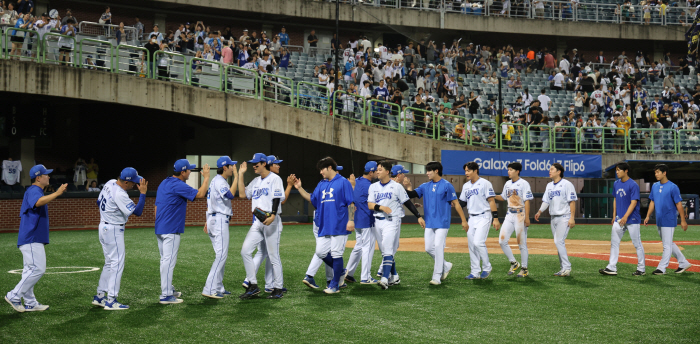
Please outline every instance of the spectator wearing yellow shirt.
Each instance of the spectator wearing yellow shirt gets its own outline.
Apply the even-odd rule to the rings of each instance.
[[[659,14],[661,19],[661,23],[662,25],[666,25],[667,4],[667,0],[664,0],[659,7]]]
[[[625,137],[631,125],[630,119],[626,115],[622,114],[622,115],[617,116],[615,123],[616,127],[620,128],[617,132],[618,137]]]
[[[95,159],[91,157],[89,165],[88,163],[87,166],[87,175],[86,173],[87,181],[87,185],[90,185],[92,181],[94,181],[98,182],[97,177],[98,179],[99,165],[95,163]]]

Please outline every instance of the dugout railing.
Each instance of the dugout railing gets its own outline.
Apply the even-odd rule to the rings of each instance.
[[[153,58],[145,48],[122,44],[117,46],[108,41],[86,38],[74,39],[74,50],[64,54],[73,58],[71,63],[61,63],[57,39],[69,37],[47,32],[40,41],[35,31],[17,28],[7,28],[2,37],[4,49],[0,57],[77,67],[180,83],[303,109],[327,115],[332,115],[392,131],[438,140],[450,141],[488,148],[530,152],[587,153],[664,153],[669,154],[700,153],[700,129],[636,128],[623,129],[619,128],[534,125],[526,126],[519,123],[500,123],[458,112],[460,115],[442,114],[440,118],[433,111],[407,107],[402,110],[399,104],[373,99],[364,99],[358,95],[344,91],[334,91],[333,96],[327,87],[312,82],[300,81],[275,73],[268,74],[215,61],[158,50]]]

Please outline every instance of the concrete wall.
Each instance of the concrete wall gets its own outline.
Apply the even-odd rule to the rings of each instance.
[[[377,24],[379,22],[389,25],[424,28],[490,32],[499,33],[518,33],[522,34],[593,38],[594,37],[637,40],[668,41],[684,41],[684,28],[677,26],[658,26],[626,25],[584,22],[569,22],[563,21],[467,16],[460,13],[446,13],[444,17],[444,27],[441,27],[441,16],[439,12],[364,6],[359,8],[341,3],[340,21]],[[189,5],[230,10],[264,13],[326,20],[335,18],[335,3],[307,0],[152,0],[161,3]]]

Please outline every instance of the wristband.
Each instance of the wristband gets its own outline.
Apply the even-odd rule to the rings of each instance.
[[[492,217],[496,219],[498,218],[498,211],[492,211]]]
[[[376,211],[380,211],[380,205],[376,204],[375,203],[374,210]]]

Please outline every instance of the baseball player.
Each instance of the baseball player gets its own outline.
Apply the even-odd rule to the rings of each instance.
[[[264,291],[267,293],[272,293],[274,289],[273,282],[274,284],[274,276],[272,268],[265,246],[261,243],[257,246],[257,251],[253,259],[255,265],[256,275],[263,261],[265,261],[265,281],[266,283]],[[278,175],[280,171],[280,164],[284,160],[279,160],[276,156],[272,155],[267,156],[267,163],[270,167],[270,171]],[[285,197],[281,204],[284,205],[289,198],[296,177],[292,174],[287,179],[287,186],[285,190]],[[279,229],[280,235],[278,236],[277,247],[279,253],[279,244],[281,235],[283,228],[281,217],[280,216]],[[247,289],[250,283],[247,279],[243,281],[243,287]],[[287,292],[287,288],[282,288],[283,293]],[[281,213],[277,213],[278,217]],[[281,259],[280,261],[280,267],[281,265]]]
[[[44,195],[43,188],[49,185],[49,175],[53,170],[47,169],[42,165],[35,165],[30,170],[31,184],[25,191],[20,212],[20,225],[17,245],[23,256],[23,270],[21,279],[14,289],[6,294],[5,299],[17,312],[34,311],[45,311],[50,306],[40,304],[36,299],[34,293],[34,286],[42,277],[46,269],[46,258],[44,246],[49,244],[49,221],[47,204],[65,192],[68,184],[62,184],[57,191],[49,195]],[[21,304],[24,298],[24,305]]]
[[[460,207],[464,208],[466,205],[469,215],[468,223],[465,231],[467,231],[471,270],[469,275],[464,278],[470,280],[487,278],[490,274],[492,267],[489,261],[487,249],[485,242],[492,223],[496,231],[501,227],[498,218],[497,208],[494,199],[496,195],[489,181],[479,177],[479,165],[474,162],[468,162],[463,167],[468,180],[464,185],[459,198]]]
[[[618,260],[620,243],[625,231],[629,231],[630,237],[637,253],[638,263],[634,276],[641,276],[645,275],[645,258],[644,249],[641,240],[640,223],[641,225],[640,206],[640,193],[639,186],[628,175],[631,167],[626,163],[619,163],[616,167],[616,174],[619,179],[615,181],[613,190],[614,196],[611,244],[609,263],[607,267],[598,271],[605,275],[617,275],[617,270],[616,265]]]
[[[443,165],[439,162],[433,161],[426,164],[426,174],[431,180],[412,190],[409,178],[404,178],[404,185],[410,198],[424,198],[424,208],[425,220],[419,217],[418,222],[424,229],[425,249],[434,261],[434,268],[430,285],[439,285],[446,279],[453,265],[453,264],[444,260],[444,249],[451,218],[451,206],[454,206],[462,221],[462,226],[465,230],[469,227],[466,218],[462,209],[459,205],[454,187],[442,177]]]
[[[213,246],[215,254],[215,258],[205,284],[202,295],[209,298],[219,299],[232,293],[224,289],[223,280],[229,245],[229,219],[233,215],[231,202],[237,190],[239,177],[236,168],[237,161],[232,161],[229,156],[222,156],[217,161],[217,174],[211,181],[207,194],[207,203],[206,224],[204,230],[209,236]],[[229,185],[227,180],[232,176],[234,177],[232,185]]]
[[[284,189],[282,179],[276,174],[270,171],[270,166],[266,155],[262,153],[255,153],[252,160],[247,161],[252,164],[254,172],[259,175],[244,188],[243,174],[248,170],[245,161],[241,166],[239,172],[239,193],[241,197],[245,197],[252,200],[251,207],[254,214],[265,214],[254,216],[254,221],[242,245],[241,253],[246,273],[246,278],[250,284],[244,293],[240,295],[240,299],[248,299],[257,295],[261,292],[257,285],[256,268],[252,255],[259,243],[264,245],[272,267],[272,273],[274,277],[273,289],[269,299],[278,299],[283,297],[282,267],[278,248],[279,244],[280,226],[281,221],[277,214],[281,213],[281,202],[285,200]]]
[[[174,290],[172,283],[174,270],[177,260],[180,242],[180,235],[184,233],[187,201],[205,198],[208,189],[210,170],[209,165],[205,164],[201,172],[203,179],[202,185],[197,190],[186,183],[192,171],[196,169],[196,165],[192,164],[186,159],[180,159],[175,162],[173,175],[167,178],[159,185],[155,203],[155,233],[157,238],[160,255],[161,294],[159,304],[173,304],[182,303],[181,292]]]
[[[504,220],[499,238],[499,243],[504,253],[511,263],[511,266],[507,274],[512,275],[520,268],[517,277],[524,277],[528,276],[528,269],[527,230],[530,224],[529,214],[530,212],[530,201],[534,199],[529,183],[519,176],[523,166],[518,162],[514,162],[509,164],[507,169],[510,180],[506,182],[501,194],[494,197],[498,201],[507,201],[508,207],[506,218]],[[522,265],[516,260],[508,243],[514,230],[521,254]]]
[[[349,207],[353,202],[353,191],[351,183],[337,172],[337,164],[330,156],[320,160],[317,164],[317,168],[325,180],[320,182],[313,194],[307,193],[302,187],[301,180],[297,179],[294,185],[303,197],[315,206],[318,226],[318,238],[316,242],[316,253],[328,266],[332,266],[334,274],[332,280],[324,292],[328,294],[339,293],[340,284],[345,278],[343,255],[348,234],[354,230],[354,221]]]
[[[400,284],[400,279],[396,270],[394,257],[398,248],[398,243],[400,232],[401,219],[404,215],[402,205],[406,206],[419,220],[422,216],[418,212],[415,206],[410,200],[406,191],[401,184],[390,178],[393,170],[397,175],[409,172],[400,165],[394,170],[389,162],[383,161],[378,164],[376,175],[380,181],[371,185],[368,191],[368,208],[374,210],[375,223],[374,234],[383,258],[382,267],[382,275],[378,285],[385,290],[391,285]]]
[[[685,232],[688,227],[682,205],[682,200],[678,186],[667,179],[668,166],[664,164],[658,164],[654,167],[654,171],[657,182],[653,184],[651,192],[649,196],[650,201],[647,215],[644,221],[646,227],[651,213],[655,211],[657,229],[662,241],[663,249],[662,257],[657,268],[652,274],[657,275],[664,275],[669,264],[672,255],[677,258],[679,268],[674,271],[679,274],[687,270],[691,265],[686,259],[678,247],[673,241],[673,236],[677,221],[678,214],[680,214],[681,222],[681,227]]]
[[[353,190],[355,210],[354,222],[355,222],[356,243],[351,253],[346,267],[347,271],[347,275],[344,280],[351,283],[356,282],[354,275],[359,262],[362,261],[360,284],[377,284],[377,281],[371,277],[371,268],[376,240],[373,233],[374,221],[374,217],[367,204],[369,188],[375,176],[377,168],[377,162],[371,161],[365,164],[363,176],[355,180],[352,175],[350,181],[353,186]]]
[[[97,202],[100,211],[99,240],[102,246],[105,259],[105,264],[99,280],[96,294],[91,304],[102,307],[106,310],[124,310],[129,309],[128,305],[117,302],[125,260],[124,229],[130,215],[141,216],[145,205],[147,188],[147,182],[140,176],[134,168],[128,167],[123,169],[118,179],[113,179],[107,182],[99,195]],[[140,192],[139,201],[136,205],[129,197],[126,191],[132,189],[137,183]]]
[[[569,229],[575,226],[574,216],[577,197],[576,191],[572,183],[565,179],[563,179],[564,169],[562,165],[558,163],[553,163],[549,170],[549,176],[552,180],[547,186],[542,200],[543,202],[541,207],[534,217],[538,222],[541,213],[550,207],[549,211],[551,219],[551,227],[560,262],[560,270],[553,275],[563,277],[570,276],[571,270],[571,265],[566,251],[565,242]]]
[[[318,289],[319,287],[316,283],[314,277],[321,265],[325,265],[325,270],[326,276],[327,286],[330,286],[330,282],[333,278],[334,275],[332,266],[326,265],[320,257],[314,253],[312,259],[306,273],[305,277],[301,282],[313,289]],[[314,211],[313,218],[313,233],[318,247],[319,243],[317,242],[321,240],[318,234],[319,229],[318,225],[319,221],[317,211]],[[319,183],[314,191],[314,194],[318,188],[322,188],[324,182],[327,182],[326,179],[322,179]],[[348,284],[344,284],[339,287],[342,288]]]

